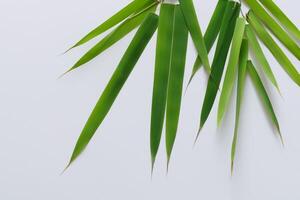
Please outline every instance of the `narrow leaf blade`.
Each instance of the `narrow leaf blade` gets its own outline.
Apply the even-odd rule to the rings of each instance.
[[[171,59],[170,68],[167,99],[166,120],[166,147],[168,163],[169,163],[177,132],[181,103],[184,74],[186,55],[187,50],[188,32],[180,7],[176,5],[175,13],[175,17],[173,29],[172,40],[172,50],[171,48],[172,55]]]
[[[133,39],[121,60],[118,66],[97,103],[86,124],[82,131],[80,136],[77,142],[72,155],[68,166],[82,153],[92,138],[98,128],[106,116],[118,95],[124,84],[129,76],[142,53],[155,31],[157,27],[158,21],[158,16],[153,14],[149,14],[135,35]]]
[[[300,48],[294,40],[287,34],[285,30],[283,30],[281,26],[273,19],[257,1],[258,0],[245,0],[245,1],[251,8],[256,16],[269,28],[276,37],[280,40],[282,44],[284,44],[287,49],[299,60],[300,60]]]
[[[200,122],[200,128],[198,132],[198,137],[201,130],[207,120],[213,106],[217,93],[223,73],[224,67],[229,49],[233,34],[236,20],[239,15],[240,11],[240,4],[232,1],[228,5],[226,9],[225,14],[220,31],[220,33],[216,50],[212,66],[212,71],[211,75],[209,79],[202,108]]]
[[[208,53],[209,53],[215,41],[216,40],[220,30],[224,14],[226,7],[229,1],[227,0],[219,0],[217,5],[215,9],[204,36],[204,40]],[[201,67],[202,66],[202,62],[199,56],[197,56],[197,57],[194,64],[191,76],[189,80],[189,84],[190,83],[195,75]]]
[[[280,138],[283,144],[283,139],[281,133],[280,128],[276,115],[274,111],[273,106],[270,100],[267,92],[256,70],[251,61],[248,61],[247,65],[247,69],[253,83],[256,89],[256,90],[260,96],[263,104],[264,105],[267,112],[270,117],[272,122],[276,128]]]
[[[245,24],[246,26],[246,21],[242,18],[238,18],[236,22],[236,24],[232,42],[231,50],[227,68],[221,94],[218,109],[218,124],[220,125],[227,108],[232,92],[236,76],[237,68],[238,63],[239,59],[240,50],[244,34]]]
[[[69,49],[70,50],[83,44],[84,44],[94,38],[108,30],[124,20],[131,15],[147,7],[152,4],[155,0],[134,0],[129,4],[118,12],[103,23],[94,29],[85,36]]]
[[[153,169],[156,157],[159,147],[161,139],[162,132],[166,108],[167,90],[169,74],[171,56],[172,38],[172,34],[174,22],[175,5],[167,4],[162,4],[161,6],[159,20],[157,41],[156,52],[156,56],[155,67],[153,88],[152,105],[151,117],[150,134],[150,143],[152,163],[152,171]]]
[[[119,26],[109,34],[105,37],[92,48],[75,63],[66,73],[71,71],[87,63],[93,59],[98,56],[113,45],[124,37],[140,25],[149,13],[154,11],[156,8],[157,4],[154,4],[153,6],[143,12],[140,13],[131,17],[126,20]]]
[[[200,57],[207,72],[210,74],[210,70],[211,72],[206,46],[204,40],[198,20],[196,12],[194,7],[193,0],[179,0],[180,6],[182,10],[183,14],[185,18],[186,24],[188,28],[195,46],[198,53]]]
[[[262,24],[252,11],[250,11],[247,15],[247,19],[251,26],[255,31],[258,36],[270,51],[279,63],[291,78],[299,87],[300,85],[300,76],[298,72],[291,62],[274,40],[270,35],[264,28]]]
[[[285,14],[274,2],[273,0],[259,0],[272,14],[288,31],[289,32],[299,41],[300,41],[300,31],[297,27]]]
[[[277,89],[280,94],[280,90],[278,84],[271,68],[265,56],[257,38],[252,28],[248,25],[246,27],[246,35],[249,41],[250,46],[253,50],[254,55],[260,64],[266,76],[270,81]]]
[[[248,52],[248,43],[247,39],[243,39],[242,45],[241,47],[238,72],[238,79],[237,90],[236,109],[235,124],[234,133],[231,150],[231,173],[233,173],[235,157],[236,153],[236,148],[238,137],[238,133],[240,117],[240,113],[242,101],[244,90],[245,80],[247,68]]]

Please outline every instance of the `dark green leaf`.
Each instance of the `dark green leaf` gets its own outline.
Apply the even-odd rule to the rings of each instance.
[[[138,14],[131,17],[126,20],[118,27],[104,38],[91,49],[82,57],[74,64],[74,66],[69,69],[66,73],[71,71],[85,64],[93,59],[97,56],[104,52],[107,49],[113,45],[133,30],[140,25],[148,14],[156,9],[157,5],[158,4],[154,4],[146,10]]]
[[[97,103],[84,128],[78,140],[72,155],[68,166],[83,152],[85,148],[88,144],[98,128],[106,116],[118,95],[121,89],[129,76],[142,53],[152,36],[157,28],[158,20],[158,16],[154,14],[149,14],[141,26],[138,30],[129,46],[121,60],[111,79],[107,85],[105,89]]]
[[[171,51],[172,53],[171,58],[168,88],[167,98],[166,121],[166,146],[168,162],[169,163],[176,136],[177,131],[180,112],[182,94],[182,90],[184,74],[186,54],[187,48],[188,34],[188,30],[185,23],[181,10],[177,5],[175,11],[175,17],[173,29],[172,43],[172,47]]]
[[[90,32],[73,46],[68,50],[70,50],[87,42],[101,34],[113,27],[124,20],[129,16],[142,10],[146,8],[155,2],[154,0],[134,0],[129,4],[114,15],[103,23]]]
[[[215,9],[204,36],[204,41],[208,52],[210,52],[211,49],[215,41],[216,40],[220,30],[224,14],[226,7],[229,1],[230,0],[219,0],[217,5]],[[194,76],[201,67],[202,66],[202,62],[199,56],[198,55],[194,64],[193,69],[191,76],[189,80],[189,84],[191,82]]]
[[[275,126],[277,130],[279,135],[282,142],[283,144],[283,139],[281,133],[279,124],[275,113],[267,92],[257,72],[251,61],[248,61],[247,66],[248,71],[252,80],[252,81],[256,88],[256,90],[260,96],[263,104],[265,106],[266,110],[270,117],[272,122]]]
[[[185,18],[186,24],[188,28],[195,46],[199,56],[200,57],[205,68],[209,73],[209,75],[211,70],[210,67],[207,50],[206,47],[203,36],[201,31],[196,12],[194,7],[193,0],[179,0],[180,6],[182,10],[183,14]]]
[[[152,105],[151,120],[150,141],[152,164],[152,169],[153,169],[155,161],[156,156],[159,148],[162,132],[164,122],[164,118],[166,109],[166,104],[168,84],[171,56],[173,25],[174,27],[175,5],[167,4],[162,4],[161,6],[159,20],[157,41],[156,52],[156,57],[153,88]]]
[[[226,9],[224,17],[220,31],[220,33],[216,50],[212,66],[212,72],[210,78],[209,78],[205,96],[201,113],[200,126],[197,137],[198,137],[201,129],[205,123],[210,113],[214,103],[223,73],[224,67],[232,38],[237,17],[239,16],[240,10],[240,4],[235,2],[231,1],[228,5]]]
[[[261,98],[262,102],[266,109],[266,110],[270,117],[272,122],[275,126],[277,130],[282,143],[283,145],[283,139],[281,133],[279,124],[271,102],[268,94],[256,70],[251,61],[248,61],[247,66],[248,71],[250,75],[252,81],[256,89],[256,90]]]

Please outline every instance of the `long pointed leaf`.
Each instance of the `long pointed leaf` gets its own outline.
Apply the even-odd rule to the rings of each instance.
[[[153,0],[134,0],[129,4],[114,15],[103,23],[94,29],[85,36],[73,46],[68,50],[70,50],[83,44],[87,42],[101,34],[113,27],[124,20],[131,15],[137,12],[142,10],[150,5],[155,1]]]
[[[186,24],[188,28],[195,46],[199,56],[200,57],[205,68],[209,75],[211,71],[208,56],[207,50],[198,20],[196,12],[194,7],[193,0],[179,0],[180,6],[182,10],[183,14],[185,18]]]
[[[247,19],[251,26],[255,31],[258,36],[270,51],[271,52],[278,62],[292,79],[296,84],[300,86],[300,75],[291,62],[274,40],[270,35],[264,28],[262,24],[258,18],[256,17],[252,11],[250,11],[247,15]]]
[[[227,6],[222,24],[220,31],[220,33],[216,50],[212,66],[212,72],[210,78],[209,78],[205,96],[201,113],[200,124],[200,128],[197,137],[199,136],[200,131],[208,118],[214,103],[223,73],[224,67],[229,49],[232,38],[237,17],[239,16],[240,10],[240,4],[235,2],[231,1]]]
[[[157,28],[158,20],[158,16],[154,14],[149,14],[135,35],[133,39],[121,60],[111,79],[107,85],[96,105],[80,135],[70,160],[69,166],[84,150],[92,138],[98,128],[106,116],[118,95],[121,89],[129,76],[142,53],[152,36]]]
[[[220,30],[224,14],[226,7],[229,1],[227,0],[219,0],[217,5],[215,9],[204,36],[204,40],[208,53],[209,53],[215,41],[216,40]],[[189,84],[191,82],[194,76],[201,67],[202,66],[202,62],[199,56],[197,56],[197,57],[194,64],[191,76],[189,80]]]
[[[218,124],[220,124],[225,113],[231,96],[236,76],[237,67],[239,59],[240,50],[244,34],[244,30],[245,28],[246,22],[244,18],[238,18],[236,22],[235,30],[234,33],[233,38],[230,55],[228,63],[227,71],[226,72],[222,90],[219,103],[218,110]]]
[[[300,41],[300,31],[297,27],[285,14],[274,2],[273,0],[259,0],[272,14],[288,31],[289,32]]]
[[[265,10],[257,1],[258,0],[245,0],[245,1],[251,8],[256,16],[269,28],[272,32],[286,47],[299,61],[300,59],[300,48],[294,40],[288,35],[286,31],[282,29],[282,28]]]
[[[253,50],[254,55],[260,64],[266,76],[277,89],[280,94],[280,90],[278,84],[271,68],[265,56],[257,38],[254,32],[250,26],[248,24],[246,27],[246,34],[249,41],[249,43]]]
[[[267,92],[257,72],[251,61],[248,61],[247,66],[247,68],[253,83],[255,86],[257,91],[261,98],[263,104],[270,117],[272,122],[276,128],[278,132],[280,138],[283,144],[283,139],[281,133],[279,124],[275,113]]]
[[[239,123],[240,117],[240,113],[242,101],[244,90],[245,80],[247,67],[248,53],[248,43],[247,39],[243,39],[242,45],[241,47],[239,63],[238,74],[237,94],[236,105],[236,111],[235,122],[234,135],[232,143],[231,152],[231,173],[233,173],[234,163],[236,152],[236,148],[238,136]]]
[[[184,75],[185,63],[187,47],[188,35],[188,30],[185,23],[180,7],[176,5],[175,13],[175,17],[173,29],[172,43],[172,47],[171,51],[172,53],[170,70],[168,88],[167,102],[166,117],[166,147],[168,162],[169,163],[176,136],[177,131],[180,112],[182,94],[182,90]]]
[[[150,140],[151,153],[152,163],[152,171],[153,169],[156,157],[160,144],[164,120],[166,106],[167,92],[170,64],[171,58],[172,36],[173,29],[174,23],[175,9],[176,5],[166,4],[161,5],[159,20],[157,41],[156,52],[156,57],[154,77],[153,91],[152,102],[151,121]]]
[[[128,34],[129,33],[139,26],[150,12],[152,12],[156,9],[157,3],[155,3],[145,11],[138,14],[129,18],[126,20],[119,26],[113,31],[105,37],[99,42],[91,49],[76,62],[66,73],[71,71],[87,63],[102,53],[113,45]]]

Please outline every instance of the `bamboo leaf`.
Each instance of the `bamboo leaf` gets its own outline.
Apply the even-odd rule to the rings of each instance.
[[[258,36],[270,51],[279,63],[291,78],[299,87],[300,85],[300,75],[291,62],[274,40],[270,35],[264,28],[262,24],[252,11],[248,11],[250,12],[247,15],[247,19],[251,26],[255,31]]]
[[[225,10],[227,5],[229,1],[227,0],[219,0],[217,5],[215,9],[204,36],[204,40],[208,53],[209,53],[219,33],[221,26]],[[202,66],[202,62],[199,56],[197,56],[197,57],[194,64],[191,76],[189,80],[189,84],[191,82],[194,76],[201,67]]]
[[[141,26],[138,30],[129,46],[121,60],[111,79],[107,85],[96,105],[80,135],[72,155],[68,166],[82,153],[92,138],[98,128],[106,116],[118,95],[121,89],[129,76],[142,53],[155,31],[157,27],[158,21],[158,16],[154,14],[149,14]]]
[[[193,0],[179,0],[180,6],[182,10],[183,14],[185,18],[186,24],[188,28],[195,46],[199,56],[200,57],[207,72],[210,74],[211,70],[206,47],[203,36],[198,20],[196,12],[194,7]]]
[[[68,51],[83,44],[84,44],[94,38],[108,30],[124,20],[131,15],[144,9],[151,5],[154,1],[155,0],[134,0],[129,4],[114,15],[103,23],[94,29],[85,36],[73,46],[68,50]]]
[[[271,102],[268,96],[268,94],[257,72],[251,61],[248,61],[247,66],[248,71],[253,83],[256,88],[256,90],[260,96],[263,104],[270,117],[272,122],[276,128],[277,130],[282,143],[283,145],[283,139],[281,133],[279,124],[275,113]]]
[[[172,37],[174,23],[175,9],[175,5],[167,4],[162,4],[161,6],[159,20],[157,41],[156,52],[156,56],[154,78],[152,104],[150,134],[151,160],[152,158],[152,171],[154,166],[157,153],[159,148],[162,132],[166,107],[167,91],[169,75],[171,57]]]
[[[166,145],[168,164],[169,164],[170,159],[176,136],[177,131],[180,112],[182,93],[183,82],[184,76],[185,63],[187,47],[188,35],[188,30],[185,24],[184,18],[181,11],[180,7],[176,5],[175,12],[175,16],[173,28],[172,43],[172,48],[171,50],[172,54],[171,58],[169,78],[167,98],[166,119]]]
[[[298,40],[300,41],[300,31],[297,27],[285,14],[273,1],[274,0],[259,0],[270,12],[286,29],[289,32]]]
[[[236,148],[238,136],[239,123],[240,119],[240,113],[242,101],[244,90],[245,80],[247,67],[248,53],[248,41],[247,39],[243,39],[239,58],[238,77],[237,91],[236,108],[235,124],[233,142],[232,140],[231,155],[231,173],[233,173],[235,156],[236,154]]]
[[[245,31],[250,45],[252,47],[255,58],[257,59],[261,66],[264,72],[267,77],[271,82],[277,89],[280,94],[280,90],[278,84],[271,68],[265,56],[257,38],[254,32],[250,26],[248,24]]]
[[[258,0],[245,0],[245,1],[251,8],[256,16],[269,28],[276,37],[280,40],[282,44],[284,44],[287,49],[299,60],[300,60],[300,48],[294,40],[287,34],[285,30],[283,30],[281,26],[273,19],[257,1]]]
[[[102,53],[109,48],[136,28],[140,25],[149,13],[154,11],[157,7],[157,3],[156,3],[142,12],[129,18],[126,20],[119,26],[113,31],[105,37],[99,42],[83,56],[65,73],[67,73],[87,63]]]
[[[222,24],[220,31],[220,33],[216,50],[212,66],[212,72],[210,78],[209,78],[205,96],[201,113],[200,126],[197,137],[199,136],[200,131],[205,123],[210,113],[215,100],[220,83],[222,76],[228,52],[232,38],[234,30],[236,19],[238,18],[240,11],[240,4],[235,2],[231,1],[227,6]]]
[[[226,111],[232,92],[235,80],[237,68],[237,66],[239,59],[240,50],[244,34],[245,24],[246,26],[246,21],[242,18],[238,18],[236,21],[235,29],[234,31],[233,38],[230,55],[223,85],[218,108],[218,124],[220,125],[221,122]]]

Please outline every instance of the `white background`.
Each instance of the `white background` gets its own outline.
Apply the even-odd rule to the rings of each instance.
[[[217,130],[215,106],[195,148],[193,143],[198,126],[201,107],[205,90],[206,77],[202,70],[196,77],[183,101],[180,125],[169,173],[166,176],[165,148],[162,144],[152,180],[150,174],[149,128],[155,45],[155,36],[151,41],[106,119],[83,155],[68,171],[60,175],[68,160],[78,136],[92,109],[124,52],[133,34],[124,39],[89,64],[61,79],[56,78],[71,66],[95,41],[65,55],[59,55],[86,33],[129,2],[129,0],[112,1],[108,0],[48,0],[0,0],[0,170],[0,199],[7,200],[24,199],[28,200],[97,199],[146,199],[150,199],[261,200],[280,200],[284,199],[295,200],[300,198],[300,135],[299,130],[300,96],[299,89],[288,77],[270,54],[266,52],[282,91],[283,98],[278,95],[271,85],[267,86],[281,125],[286,147],[282,147],[269,121],[249,78],[247,81],[241,119],[240,137],[238,142],[236,166],[233,177],[230,176],[230,151],[234,122],[234,99],[223,126]],[[217,1],[205,1],[195,0],[201,26],[205,29]],[[299,1],[282,1],[276,1],[299,27]],[[186,78],[189,74],[196,54],[190,41],[187,63]],[[299,62],[294,57],[288,54],[299,70]]]

